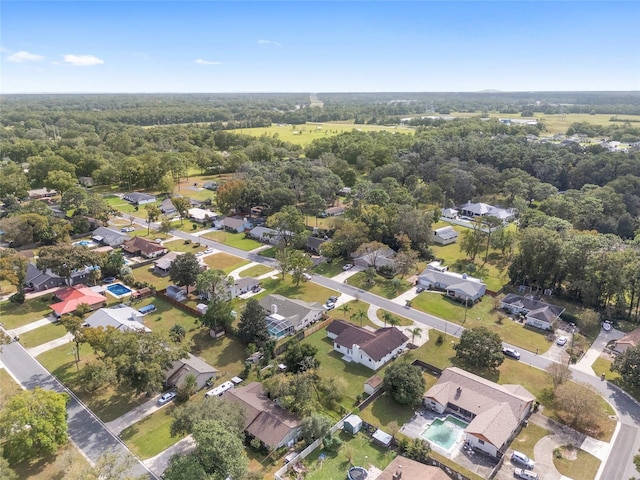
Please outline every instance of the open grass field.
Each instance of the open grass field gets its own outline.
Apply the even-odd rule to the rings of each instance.
[[[303,461],[309,471],[304,478],[308,480],[341,480],[346,478],[346,474],[351,465],[345,453],[350,450],[353,454],[351,461],[353,465],[362,466],[367,469],[372,465],[383,470],[389,465],[395,456],[394,452],[374,444],[372,440],[363,433],[359,433],[354,436],[341,432],[338,436],[344,443],[337,453],[328,453],[319,447]],[[324,460],[320,462],[319,457],[321,453],[325,454]]]
[[[8,301],[0,303],[0,321],[3,325],[5,329],[14,329],[28,324],[41,319],[48,315],[52,312],[49,306],[51,295],[47,295],[25,301],[22,305],[15,304]]]
[[[85,458],[73,444],[70,443],[59,448],[55,454],[50,455],[28,462],[21,463],[13,467],[19,479],[26,480],[54,480],[72,478],[86,478],[84,474],[90,466]]]
[[[542,438],[550,434],[550,431],[533,423],[529,422],[527,426],[521,430],[520,434],[514,439],[510,447],[521,452],[535,460],[534,452],[534,448],[537,442]]]
[[[250,251],[263,245],[259,242],[249,238],[245,238],[245,233],[234,233],[223,231],[216,231],[210,232],[201,235],[205,238],[243,250]]]
[[[20,343],[26,348],[30,348],[35,347],[64,336],[67,332],[63,325],[59,323],[52,323],[40,327],[20,335]]]
[[[257,137],[265,135],[270,136],[276,135],[278,139],[298,145],[306,145],[317,139],[330,137],[355,130],[360,131],[385,131],[396,132],[406,134],[413,134],[415,130],[406,126],[355,125],[351,122],[337,123],[311,123],[296,125],[273,125],[269,127],[249,128],[230,130],[233,133],[240,133]]]
[[[562,454],[562,458],[553,458],[553,463],[559,473],[570,478],[576,478],[588,480],[595,478],[600,465],[601,461],[592,455],[580,449],[574,447],[569,448],[565,447],[559,447]]]
[[[273,269],[267,266],[263,265],[256,265],[240,272],[239,275],[241,277],[257,277],[272,271]]]
[[[172,437],[170,434],[170,427],[172,422],[171,411],[176,407],[172,404],[157,411],[122,431],[120,437],[134,453],[144,460],[155,456],[180,440],[180,437]]]
[[[464,305],[441,294],[427,291],[420,294],[413,300],[412,307],[422,311],[461,325],[467,328],[472,328],[484,326],[499,334],[503,341],[534,352],[538,349],[540,353],[544,352],[553,344],[547,339],[545,331],[526,327],[521,324],[506,317],[500,321],[498,311],[494,310],[493,299],[486,296],[482,297],[481,301],[465,309]]]
[[[228,274],[234,270],[249,263],[249,261],[226,253],[218,253],[206,256],[203,260],[209,268],[222,270]]]
[[[380,296],[389,299],[395,298],[400,294],[411,288],[411,285],[405,280],[395,277],[400,281],[395,287],[393,280],[395,279],[388,279],[379,275],[376,275],[374,284],[372,285],[368,283],[365,272],[359,272],[348,278],[344,283]]]

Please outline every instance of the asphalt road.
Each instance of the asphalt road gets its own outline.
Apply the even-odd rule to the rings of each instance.
[[[596,377],[572,368],[573,380],[591,385],[614,407],[622,424],[600,478],[604,480],[625,480],[638,474],[632,459],[640,448],[640,405],[627,394],[611,384]],[[464,330],[462,326],[416,310],[399,305],[389,300],[357,288],[319,275],[313,275],[311,282],[358,298],[363,301],[450,335],[459,337]],[[276,262],[272,259],[264,257],[210,240],[179,231],[172,231],[173,235],[212,247],[219,251],[233,255],[276,268]],[[546,369],[553,361],[542,356],[517,348],[521,353],[520,361],[539,369]],[[136,223],[146,227],[147,223],[142,219],[135,219]],[[151,224],[151,228],[158,228],[158,224]],[[504,343],[504,346],[518,347]]]
[[[68,421],[68,430],[70,438],[91,461],[95,463],[101,455],[110,450],[116,453],[122,458],[131,457],[133,463],[130,474],[135,477],[147,475],[150,479],[158,478],[151,473],[141,461],[135,458],[122,442],[110,432],[94,414],[76,399],[75,395],[70,395],[70,399],[67,405]],[[60,382],[56,379],[18,343],[14,342],[3,346],[0,352],[0,360],[19,382],[27,389],[32,389],[38,386],[42,388],[70,394]]]

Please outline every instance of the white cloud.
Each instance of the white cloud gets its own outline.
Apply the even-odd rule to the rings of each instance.
[[[260,39],[257,43],[261,45],[271,45],[280,47],[283,46],[282,43],[276,41]]]
[[[25,51],[19,51],[10,55],[7,60],[11,62],[21,63],[26,62],[36,62],[44,60],[43,56],[35,54]]]
[[[222,62],[216,61],[210,61],[202,59],[197,59],[196,58],[195,63],[202,65],[220,65],[221,63]]]
[[[69,54],[64,56],[64,63],[67,64],[77,66],[92,66],[106,63],[101,59],[92,55],[75,55]]]

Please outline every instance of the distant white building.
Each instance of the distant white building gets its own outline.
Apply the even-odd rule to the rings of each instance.
[[[461,215],[471,217],[479,217],[490,216],[498,218],[504,222],[507,222],[511,220],[515,217],[516,213],[515,209],[505,209],[487,204],[483,203],[473,203],[469,202],[459,208]]]
[[[454,228],[450,226],[446,226],[433,230],[431,238],[432,242],[438,245],[448,245],[456,242],[458,237],[458,232]]]

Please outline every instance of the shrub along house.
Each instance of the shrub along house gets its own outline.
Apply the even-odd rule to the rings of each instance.
[[[396,328],[392,327],[381,328],[373,332],[341,320],[334,320],[327,328],[327,337],[333,341],[334,351],[343,354],[343,360],[361,364],[373,370],[377,370],[403,351],[409,343],[409,338]]]
[[[451,413],[469,423],[465,429],[466,439],[472,446],[498,459],[506,450],[517,432],[520,425],[528,416],[531,411],[535,397],[521,385],[506,384],[502,385],[495,383],[456,367],[450,367],[443,371],[437,383],[426,392],[423,398],[424,405],[440,414]]]

